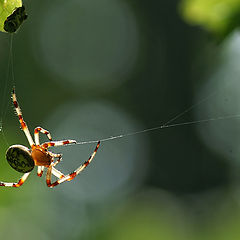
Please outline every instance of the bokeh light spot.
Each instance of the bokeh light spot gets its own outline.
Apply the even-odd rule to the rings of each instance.
[[[73,181],[62,185],[60,189],[64,189],[64,195],[69,197],[78,199],[81,198],[87,201],[98,201],[108,197],[120,197],[136,188],[141,182],[147,172],[148,166],[147,162],[148,144],[143,135],[139,135],[107,142],[102,142],[100,147],[93,161],[84,172]],[[51,130],[53,136],[57,136],[58,139],[76,139],[77,141],[96,140],[111,136],[134,131],[140,128],[140,124],[115,106],[106,102],[97,102],[87,103],[70,102],[58,108],[50,117],[47,124]],[[86,161],[94,149],[96,144],[89,145],[77,145],[58,148],[53,150],[64,153],[63,162],[57,168],[65,173],[70,172]]]
[[[240,34],[236,31],[224,44],[221,53],[221,62],[217,68],[213,72],[209,79],[201,90],[198,95],[198,99],[196,102],[204,98],[210,94],[212,96],[205,104],[201,104],[201,106],[195,110],[197,116],[196,119],[206,119],[240,114],[240,86],[239,77],[240,73],[239,64],[240,50],[239,46],[240,42]],[[214,121],[207,124],[198,125],[199,132],[201,137],[208,147],[224,156],[229,160],[233,160],[239,163],[240,150],[239,146],[240,138],[240,131],[239,118],[235,117],[230,119]]]
[[[105,90],[117,86],[124,81],[134,66],[136,59],[139,45],[138,38],[138,29],[136,19],[133,13],[126,3],[116,0],[105,0],[101,1],[93,0],[85,0],[81,1],[72,0],[68,1],[56,1],[48,4],[48,11],[44,10],[41,14],[42,21],[38,24],[40,25],[38,31],[39,37],[38,48],[34,43],[34,49],[36,52],[36,59],[50,71],[57,75],[57,81],[70,82],[74,88],[75,86],[88,89],[98,88],[98,90]]]

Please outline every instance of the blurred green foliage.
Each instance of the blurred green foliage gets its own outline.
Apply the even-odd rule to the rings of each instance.
[[[214,34],[218,37],[222,38],[226,36],[234,30],[240,26],[240,0],[182,0],[180,7],[180,11],[185,20],[189,23],[194,25],[198,25],[209,31]]]
[[[41,126],[51,132],[54,140],[71,139],[82,141],[102,138],[158,126],[174,118],[173,124],[236,114],[240,112],[240,84],[239,80],[240,36],[237,31],[219,46],[205,37],[204,32],[183,22],[178,13],[179,1],[133,0],[40,0],[42,1],[24,1],[30,17],[15,35],[0,33],[0,116],[3,126],[0,136],[0,181],[15,181],[22,175],[11,168],[5,158],[6,149],[13,144],[21,144],[28,146],[27,140],[20,128],[18,118],[14,114],[10,93],[14,84],[24,118],[32,134],[35,126]],[[240,160],[240,129],[239,118],[229,119],[168,128],[115,140],[103,142],[93,162],[84,172],[73,181],[51,189],[47,188],[45,177],[37,178],[35,168],[21,189],[0,188],[0,239],[71,240],[140,240],[144,239],[155,240],[235,240],[239,239],[240,205]],[[230,25],[239,26],[236,20],[238,1],[221,1],[231,13],[227,16],[233,23],[216,19],[224,15],[216,13],[213,18],[211,8],[217,1],[182,1],[181,12],[189,22],[201,25],[220,37],[230,32]],[[69,173],[86,160],[95,146],[89,145],[77,145],[50,149],[57,153],[63,153],[63,161],[56,167],[64,173]],[[13,79],[7,78],[10,36],[13,36]],[[190,3],[198,3],[199,21],[194,20],[198,15],[193,13]],[[191,110],[177,119],[173,117],[191,106]],[[41,135],[41,142],[47,141],[46,136]],[[9,222],[13,231],[9,231]]]

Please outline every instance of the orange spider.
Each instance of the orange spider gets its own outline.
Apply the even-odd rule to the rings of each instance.
[[[12,98],[14,106],[18,116],[21,127],[25,134],[31,147],[31,149],[21,145],[13,145],[9,147],[6,153],[6,158],[8,162],[12,168],[19,172],[24,173],[23,175],[17,183],[12,183],[0,182],[0,186],[11,187],[20,187],[25,181],[30,174],[34,167],[34,166],[38,166],[37,176],[41,177],[42,176],[44,168],[47,167],[46,180],[47,186],[52,188],[63,182],[72,180],[84,169],[85,169],[95,156],[100,145],[100,141],[98,142],[96,147],[94,151],[87,161],[86,161],[74,171],[72,173],[65,175],[54,167],[60,162],[62,158],[62,154],[56,154],[49,151],[48,150],[49,147],[66,145],[67,144],[76,144],[75,140],[52,141],[52,137],[48,131],[40,127],[36,127],[34,131],[34,137],[35,143],[33,140],[26,123],[23,119],[21,110],[17,101],[15,91],[13,88],[12,94]],[[43,133],[48,137],[49,141],[42,144],[40,144],[39,136],[39,132]],[[52,174],[56,176],[59,179],[52,183],[51,180]],[[53,160],[56,158],[56,161]]]

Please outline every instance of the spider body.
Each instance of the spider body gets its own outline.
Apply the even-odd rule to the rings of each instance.
[[[100,140],[98,143],[94,151],[90,156],[88,160],[78,167],[76,170],[69,174],[65,175],[56,169],[55,166],[60,162],[62,158],[62,154],[57,154],[49,151],[48,148],[71,144],[76,144],[76,140],[71,140],[53,141],[50,132],[40,127],[35,128],[34,133],[34,140],[33,140],[26,123],[23,119],[21,110],[17,101],[16,94],[13,88],[12,97],[14,106],[17,113],[18,117],[21,127],[25,134],[31,147],[29,150],[26,146],[18,145],[14,145],[10,146],[6,153],[6,158],[8,162],[12,168],[19,172],[24,173],[20,180],[16,183],[0,182],[0,186],[11,187],[20,187],[25,181],[36,165],[38,169],[37,173],[40,178],[43,173],[44,168],[47,168],[46,181],[48,187],[54,187],[66,181],[70,181],[74,179],[77,175],[85,169],[95,156],[100,145]],[[42,144],[40,144],[39,134],[40,132],[46,135],[49,141]],[[51,182],[52,173],[57,179],[54,183]]]
[[[51,163],[53,160],[53,155],[52,157],[50,153],[46,148],[39,146],[34,146],[32,147],[31,156],[36,166],[38,166],[49,167]]]
[[[26,173],[32,171],[34,167],[34,161],[28,148],[24,146],[20,145],[14,145],[9,148],[8,149],[6,153],[6,158],[11,167],[17,171],[22,173]]]

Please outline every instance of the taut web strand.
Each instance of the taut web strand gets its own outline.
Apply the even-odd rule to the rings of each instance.
[[[85,144],[89,144],[96,143],[99,141],[104,142],[122,138],[139,134],[150,132],[155,130],[159,130],[161,129],[174,127],[188,125],[198,124],[202,123],[206,123],[219,120],[225,120],[229,119],[240,118],[240,114],[236,114],[238,115],[232,115],[217,117],[215,118],[205,119],[193,121],[179,123],[166,125],[167,124],[164,124],[160,126],[155,127],[142,130],[134,132],[127,133],[114,136],[109,136],[111,137],[95,140],[85,141],[77,142],[76,144],[82,145]],[[169,120],[168,122],[170,122]]]

